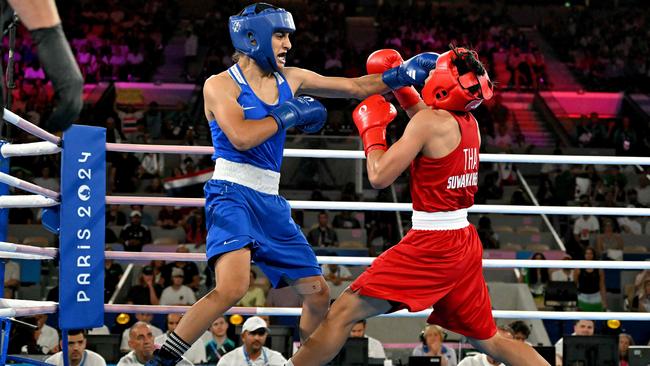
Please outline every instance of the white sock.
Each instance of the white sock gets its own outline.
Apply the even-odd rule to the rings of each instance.
[[[287,362],[286,364],[285,362],[285,366],[294,366],[291,359],[290,358]]]

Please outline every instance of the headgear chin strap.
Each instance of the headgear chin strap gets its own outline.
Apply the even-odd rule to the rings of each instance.
[[[483,100],[490,100],[493,96],[493,85],[486,72],[482,75],[478,75],[473,71],[468,71],[461,75],[455,62],[465,62],[457,59],[463,56],[461,54],[471,52],[463,48],[457,48],[441,54],[436,63],[436,67],[432,72],[422,91],[422,96],[425,103],[433,108],[454,111],[468,112],[477,107],[481,104]],[[471,51],[473,57],[477,58],[476,52]]]
[[[259,67],[265,71],[279,71],[272,45],[272,37],[275,32],[286,32],[291,33],[295,31],[295,25],[291,13],[281,8],[277,8],[267,4],[262,3],[258,3],[246,7],[240,14],[229,17],[229,23],[230,35],[234,48],[255,60]],[[266,6],[263,10],[256,13],[258,6]]]

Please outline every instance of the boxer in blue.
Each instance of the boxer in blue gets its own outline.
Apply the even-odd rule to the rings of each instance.
[[[306,94],[322,97],[361,98],[407,85],[422,84],[435,64],[435,59],[426,54],[419,55],[394,68],[391,73],[372,75],[356,78],[325,77],[301,68],[285,67],[286,57],[292,46],[288,36],[295,31],[292,15],[285,10],[265,3],[259,3],[248,6],[229,20],[231,38],[236,51],[234,58],[236,63],[226,71],[207,79],[204,86],[205,114],[210,126],[214,148],[215,168],[213,178],[205,184],[208,259],[216,274],[216,287],[191,307],[149,365],[174,365],[215,319],[235,304],[248,290],[251,259],[264,271],[274,287],[290,285],[303,298],[303,312],[300,321],[300,335],[304,341],[325,317],[329,303],[329,289],[322,275],[314,253],[298,226],[293,222],[287,201],[278,194],[281,166],[286,129],[294,127],[303,132],[310,133],[320,131],[328,115],[322,104]]]

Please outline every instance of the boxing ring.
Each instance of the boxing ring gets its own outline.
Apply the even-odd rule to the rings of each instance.
[[[157,260],[198,262],[207,260],[204,253],[134,252],[104,251],[105,205],[138,204],[160,206],[184,206],[203,207],[205,200],[200,198],[119,196],[105,196],[105,152],[139,152],[181,154],[212,154],[214,148],[207,146],[146,145],[105,143],[105,130],[101,128],[73,125],[61,138],[46,131],[5,109],[4,120],[43,140],[37,143],[19,144],[4,143],[0,146],[1,162],[12,156],[21,156],[62,153],[61,192],[56,192],[0,172],[0,183],[32,193],[31,195],[8,195],[8,190],[0,191],[0,208],[25,207],[39,207],[44,209],[42,223],[47,229],[60,235],[60,248],[43,248],[0,241],[0,259],[59,260],[60,273],[59,278],[60,302],[0,299],[0,321],[2,332],[2,347],[0,355],[0,365],[10,360],[39,365],[48,364],[20,357],[6,355],[13,318],[38,314],[59,313],[59,327],[62,331],[63,359],[68,365],[67,344],[67,330],[104,326],[104,313],[123,313],[144,312],[162,314],[186,312],[189,306],[129,305],[105,304],[103,296],[104,259],[127,261],[144,261]],[[497,205],[475,205],[467,210],[472,213],[637,216],[650,216],[650,208],[584,207]],[[483,259],[483,268],[580,268],[637,270],[650,269],[650,261],[600,261]],[[481,162],[628,165],[650,165],[650,157],[617,157],[493,154],[481,154]],[[575,312],[493,310],[494,318],[525,319],[650,321],[650,314],[625,312]],[[400,203],[315,201],[288,201],[293,209],[388,211],[411,211],[411,204]],[[336,150],[285,149],[284,157],[364,159],[364,151]],[[299,316],[302,308],[234,307],[225,314],[284,316]],[[318,256],[319,264],[370,265],[375,258],[360,257]],[[430,310],[411,313],[404,310],[381,316],[428,318]],[[6,240],[6,220],[0,230],[0,239]],[[4,278],[4,261],[0,261],[0,276]]]

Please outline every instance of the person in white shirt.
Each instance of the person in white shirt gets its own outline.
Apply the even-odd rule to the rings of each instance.
[[[138,322],[129,329],[129,338],[128,343],[131,351],[120,359],[117,364],[117,366],[140,366],[144,365],[153,358],[154,351],[155,347],[154,342],[154,337],[150,325],[144,322]],[[177,363],[178,366],[192,366],[191,362],[184,358],[182,358],[180,362]]]
[[[243,345],[225,354],[218,362],[216,366],[240,366],[244,365],[253,366],[283,366],[288,361],[278,352],[264,347],[269,331],[267,324],[263,319],[257,316],[254,316],[247,319],[242,326],[242,339]]]
[[[573,270],[571,269],[558,269],[551,272],[551,281],[560,282],[572,282],[574,281],[573,276]],[[565,253],[563,260],[571,260],[572,258],[570,255]]]
[[[187,286],[183,285],[184,277],[184,271],[180,268],[174,267],[172,271],[172,285],[164,289],[160,298],[160,305],[193,305],[196,301],[196,297],[192,289]]]
[[[4,298],[10,299],[14,298],[15,292],[20,286],[21,277],[20,276],[20,266],[17,262],[9,260],[5,263],[4,280]]]
[[[147,313],[136,313],[135,317],[138,322],[143,322],[150,325],[151,330],[154,338],[159,336],[163,334],[163,331],[157,327],[150,324],[153,319],[153,314]],[[129,340],[130,328],[124,331],[122,335],[121,343],[120,348],[121,352],[129,352],[130,348],[129,344]]]
[[[570,335],[587,336],[592,336],[594,333],[595,325],[594,321],[590,320],[579,320],[574,322],[574,332]],[[561,338],[555,343],[556,364],[562,365],[563,351],[563,338]]]
[[[466,357],[457,365],[460,366],[506,366],[502,363],[501,363],[490,356],[485,354],[478,354],[471,356]],[[500,326],[497,328],[499,334],[504,337],[512,339],[514,338],[512,331],[509,327]]]
[[[205,343],[202,338],[199,338],[188,350],[183,356],[191,362],[196,364],[201,363],[205,363],[207,360],[205,348]],[[179,322],[182,317],[182,314],[172,313],[167,315],[167,333],[156,337],[154,343],[158,346],[162,346],[165,342],[169,334],[174,331]]]
[[[74,366],[106,366],[106,362],[102,356],[92,351],[86,349],[86,338],[84,330],[68,330],[68,351],[69,365]],[[46,363],[58,366],[64,366],[63,352],[60,351],[45,360]]]
[[[35,316],[37,322],[37,326],[40,333],[37,340],[37,344],[42,348],[44,354],[56,353],[60,350],[59,343],[60,338],[57,330],[50,326],[46,324],[48,316],[45,314],[40,314]]]
[[[368,358],[380,358],[385,359],[386,355],[383,346],[380,341],[374,338],[370,337],[365,334],[367,323],[365,319],[363,320],[357,321],[351,330],[349,337],[352,338],[368,338]]]
[[[576,219],[574,224],[573,233],[576,240],[579,243],[584,247],[586,247],[590,245],[591,238],[596,236],[600,230],[600,226],[597,218],[592,215],[583,215]],[[588,203],[584,203],[580,205],[583,207],[587,207],[590,205]]]
[[[628,234],[641,235],[642,233],[642,225],[637,219],[627,216],[616,219],[620,228],[622,233]],[[628,208],[634,208],[634,205],[627,205]]]

